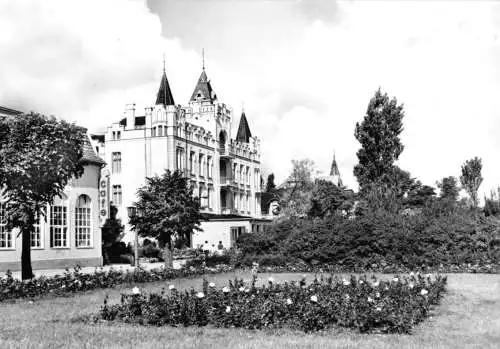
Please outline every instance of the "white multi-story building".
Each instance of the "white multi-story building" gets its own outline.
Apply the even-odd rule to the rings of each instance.
[[[176,105],[164,70],[154,106],[145,108],[144,114],[137,115],[135,104],[127,105],[124,117],[108,127],[104,135],[96,135],[92,137],[97,151],[105,160],[108,165],[111,202],[118,208],[118,214],[124,222],[128,221],[126,207],[132,205],[136,199],[136,190],[145,184],[145,177],[163,174],[165,170],[181,170],[189,180],[193,188],[194,195],[199,196],[203,212],[207,220],[202,222],[203,232],[195,233],[191,240],[192,248],[205,243],[217,246],[221,240],[224,247],[230,247],[243,231],[257,231],[268,221],[261,219],[261,199],[260,140],[252,135],[244,111],[241,116],[236,136],[233,140],[231,129],[234,118],[232,109],[218,100],[204,69],[187,105]],[[131,240],[131,234],[126,234],[125,240]],[[130,230],[126,225],[126,233]]]

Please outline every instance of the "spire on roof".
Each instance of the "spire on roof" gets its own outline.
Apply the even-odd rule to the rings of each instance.
[[[330,176],[335,177],[338,179],[336,184],[339,186],[342,186],[342,181],[340,175],[340,174],[336,160],[335,155],[335,151],[334,154],[333,159],[331,167]]]
[[[207,77],[205,70],[203,70],[201,74],[197,84],[193,92],[190,100],[192,101],[196,101],[199,99],[204,100],[208,100],[212,102],[217,99],[217,97],[211,86],[211,84]]]
[[[251,137],[252,137],[251,133],[246,116],[244,111],[243,111],[241,116],[238,130],[236,138],[236,141],[242,142],[249,143],[250,136]]]
[[[175,105],[174,99],[172,93],[166,74],[165,67],[165,56],[163,59],[163,73],[159,89],[157,94],[156,105],[163,104],[164,106],[171,105]]]

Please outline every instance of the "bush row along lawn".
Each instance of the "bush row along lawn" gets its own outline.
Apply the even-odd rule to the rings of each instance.
[[[136,286],[131,294],[123,294],[120,305],[108,305],[106,301],[96,320],[118,320],[126,322],[160,326],[164,325],[203,326],[211,324],[217,327],[241,327],[249,329],[274,328],[288,327],[308,332],[321,330],[334,325],[356,329],[362,332],[409,333],[413,326],[421,322],[427,317],[432,306],[437,304],[445,291],[446,277],[437,275],[432,281],[430,275],[425,276],[412,274],[408,277],[395,277],[388,281],[353,276],[342,279],[335,277],[316,279],[308,285],[304,277],[299,283],[291,282],[278,285],[273,278],[269,279],[268,284],[260,287],[256,287],[256,275],[250,284],[237,279],[222,288],[205,280],[201,291],[179,292],[172,286],[166,291],[144,295]]]

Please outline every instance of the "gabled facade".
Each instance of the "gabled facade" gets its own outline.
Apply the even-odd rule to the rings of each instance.
[[[162,76],[155,105],[145,109],[143,114],[137,116],[134,104],[127,106],[124,117],[108,127],[103,140],[101,136],[93,136],[94,145],[107,162],[110,175],[111,201],[118,209],[119,215],[124,223],[128,221],[126,207],[136,202],[136,190],[145,184],[145,177],[164,174],[165,169],[183,171],[193,188],[194,194],[200,198],[203,212],[210,218],[201,225],[205,232],[194,235],[191,243],[193,247],[206,242],[217,246],[221,236],[211,238],[212,234],[208,233],[210,222],[217,219],[218,225],[225,219],[232,222],[223,235],[228,237],[226,247],[232,244],[238,235],[233,228],[238,226],[240,231],[256,230],[248,224],[260,224],[260,161],[260,142],[258,138],[251,135],[245,113],[241,117],[240,128],[243,127],[242,136],[232,137],[231,128],[235,120],[232,109],[218,99],[204,68],[186,106],[176,105],[165,71]],[[126,235],[124,240],[132,240],[132,234]],[[126,225],[126,234],[130,229]]]

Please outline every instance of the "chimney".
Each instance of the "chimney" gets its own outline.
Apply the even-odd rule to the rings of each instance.
[[[135,103],[129,103],[131,104],[126,104],[125,113],[127,125],[126,126],[126,130],[131,130],[135,128]]]

